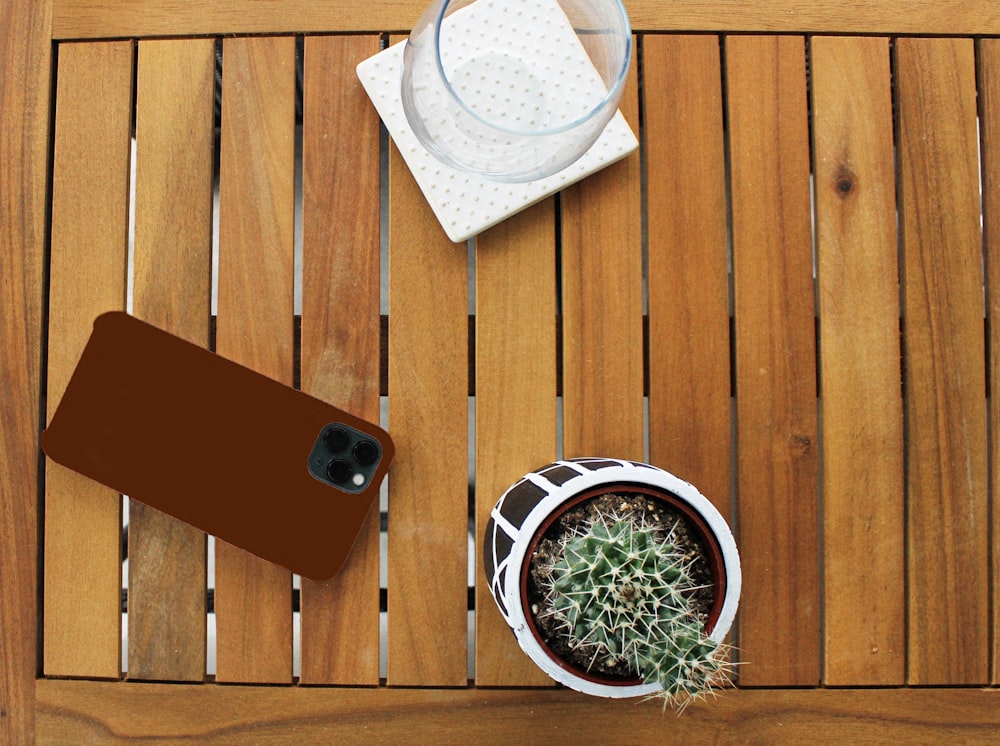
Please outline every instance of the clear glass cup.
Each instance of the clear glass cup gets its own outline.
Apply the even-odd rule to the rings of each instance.
[[[436,0],[417,21],[405,45],[401,91],[404,113],[419,142],[432,154],[449,166],[500,181],[521,182],[545,178],[570,165],[590,148],[618,109],[632,53],[631,26],[622,0]]]

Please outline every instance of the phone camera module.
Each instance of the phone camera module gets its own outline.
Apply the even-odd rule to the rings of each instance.
[[[343,459],[333,459],[327,465],[326,472],[329,480],[337,484],[344,484],[350,479],[354,471],[350,463]]]
[[[377,472],[383,453],[381,445],[372,435],[343,422],[330,422],[323,426],[316,435],[307,463],[308,471],[318,480],[347,493],[359,493],[368,488]]]
[[[353,452],[354,457],[358,463],[365,466],[373,464],[377,459],[379,454],[377,445],[371,441],[363,440],[354,445]]]

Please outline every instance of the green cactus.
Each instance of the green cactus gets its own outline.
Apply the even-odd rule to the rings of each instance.
[[[677,523],[670,531],[646,525],[634,517],[601,516],[581,526],[576,533],[562,537],[562,556],[543,573],[548,578],[542,588],[551,612],[571,647],[587,651],[592,663],[599,659],[614,669],[637,672],[645,683],[658,682],[666,704],[681,708],[711,692],[715,686],[728,684],[732,664],[726,647],[708,638],[689,597],[699,588],[690,576],[691,561],[673,543]]]

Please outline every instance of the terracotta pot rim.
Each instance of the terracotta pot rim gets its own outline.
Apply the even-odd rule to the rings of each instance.
[[[541,650],[557,665],[578,678],[600,685],[612,687],[633,687],[644,683],[640,677],[625,679],[593,674],[570,663],[553,652],[544,641],[538,631],[527,597],[527,580],[535,551],[542,538],[551,526],[568,511],[603,494],[620,492],[646,495],[664,503],[677,512],[692,526],[705,551],[713,586],[713,601],[705,626],[706,634],[711,634],[718,620],[725,601],[727,588],[727,577],[722,548],[718,538],[699,511],[695,507],[678,495],[660,486],[625,479],[592,486],[568,498],[545,517],[528,542],[524,560],[521,566],[519,581],[520,598],[527,627]]]

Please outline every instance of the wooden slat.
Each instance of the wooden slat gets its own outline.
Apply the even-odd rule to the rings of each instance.
[[[379,121],[354,72],[356,64],[379,51],[378,36],[307,37],[304,58],[303,149],[303,288],[301,377],[303,390],[368,420],[379,422],[380,313],[379,300]],[[302,653],[301,682],[306,683],[378,684],[379,671],[379,510],[374,508],[341,572],[326,583],[302,579],[301,602]],[[351,147],[334,146],[349,142]]]
[[[565,457],[600,456],[640,460],[644,459],[642,280],[641,171],[639,154],[635,153],[561,192],[563,360],[563,448]],[[639,133],[637,63],[634,57],[620,108],[635,133]]]
[[[884,38],[816,38],[812,40],[812,63],[822,392],[824,512],[825,682],[834,685],[902,685],[905,676],[903,442],[895,188],[889,40]]]
[[[293,379],[294,132],[295,46],[294,37],[262,37],[250,39],[225,39],[223,50],[223,75],[220,192],[220,238],[217,352],[288,385]],[[217,679],[221,681],[290,682],[292,667],[291,573],[219,540],[216,544]]]
[[[424,744],[430,732],[437,743],[486,743],[514,740],[521,736],[534,742],[619,744],[660,743],[666,739],[683,743],[712,742],[786,744],[900,743],[910,745],[950,743],[995,744],[1000,722],[1000,691],[970,689],[752,690],[728,692],[703,704],[692,705],[679,718],[663,712],[657,702],[626,702],[590,697],[567,690],[400,689],[183,686],[120,684],[39,680],[39,743],[124,743],[126,739],[142,737],[213,744],[281,742],[293,734],[296,741],[314,743],[352,743],[362,734],[375,743]]]
[[[818,548],[817,533],[817,423],[810,197],[810,175],[804,42],[801,37],[728,37],[726,44],[731,173],[731,193],[735,319],[738,474],[738,526],[744,577],[740,617],[741,682],[750,685],[813,685],[819,680]]]
[[[916,684],[984,683],[988,678],[989,597],[985,379],[983,324],[983,287],[974,48],[972,40],[902,39],[897,42],[901,214],[904,260],[906,407],[908,447],[908,602],[909,682]]]
[[[142,41],[139,46],[136,104],[136,185],[133,312],[137,316],[203,347],[209,344],[212,221],[215,57],[213,39],[183,41]],[[204,678],[206,653],[206,534],[163,513],[133,500],[129,512],[128,678],[195,682]]]
[[[250,14],[241,0],[148,0],[139,4],[122,0],[54,0],[53,32],[57,38],[194,34],[408,30],[427,4],[421,0],[394,0],[361,4],[340,0],[258,0]],[[1000,34],[1000,10],[993,0],[966,0],[938,4],[923,0],[859,0],[819,3],[808,0],[678,0],[666,4],[660,0],[627,0],[626,5],[635,31],[647,30],[894,33]]]
[[[662,36],[644,37],[645,100],[647,179],[649,347],[649,460],[696,485],[728,517],[730,513],[731,475],[731,418],[730,341],[727,211],[720,47],[717,36]]]
[[[93,319],[102,312],[125,308],[133,46],[131,42],[62,44],[59,53],[52,205],[48,359],[48,414],[53,414],[92,329]],[[118,493],[49,460],[46,468],[44,615],[44,672],[49,675],[117,677],[120,671],[120,560],[121,500]]]
[[[29,743],[34,734],[34,680],[37,670],[38,571],[37,560],[39,541],[38,424],[41,420],[40,390],[43,329],[43,283],[46,254],[46,219],[52,47],[49,41],[51,10],[48,3],[15,0],[0,7],[0,138],[0,262],[3,290],[0,294],[0,376],[4,392],[0,399],[0,607],[0,713],[0,743]]]
[[[468,378],[468,266],[466,246],[449,242],[396,148],[392,144],[389,163],[389,388],[389,430],[399,446],[389,478],[388,576],[388,684],[458,686],[467,682]]]
[[[476,242],[476,536],[480,543],[492,507],[503,491],[526,473],[556,458],[556,279],[554,199],[549,199],[480,235]],[[544,685],[552,682],[521,650],[499,612],[477,560],[476,607],[476,681],[480,686]]]
[[[1000,552],[996,549],[1000,544],[1000,504],[997,497],[1000,492],[1000,417],[1000,398],[997,394],[1000,377],[1000,40],[992,39],[979,41],[979,57],[980,123],[982,142],[983,199],[986,265],[988,270],[989,304],[988,315],[990,326],[989,350],[991,390],[990,394],[989,425],[992,436],[990,443],[992,510],[992,596],[992,682],[1000,685]]]

